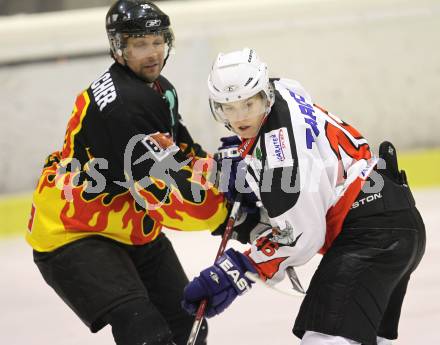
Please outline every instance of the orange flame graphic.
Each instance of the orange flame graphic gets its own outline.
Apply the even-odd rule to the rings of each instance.
[[[87,186],[87,182],[78,186],[72,186],[73,177],[80,172],[73,173],[69,172],[61,174],[57,173],[58,164],[60,156],[59,152],[52,155],[53,161],[47,164],[40,179],[38,193],[44,194],[46,189],[59,189],[58,200],[64,203],[58,219],[66,231],[74,233],[85,232],[95,232],[125,243],[140,244],[148,243],[156,238],[161,230],[162,226],[178,230],[200,230],[212,228],[211,222],[219,223],[226,213],[223,203],[223,196],[215,190],[210,189],[201,192],[202,197],[200,202],[186,200],[177,190],[173,190],[166,202],[161,204],[154,194],[144,189],[139,192],[148,204],[160,204],[160,207],[150,210],[145,210],[138,205],[129,191],[114,196],[110,202],[106,202],[107,193],[103,193],[91,200],[85,200],[84,191]],[[163,189],[168,188],[160,179],[153,182],[157,188]],[[206,182],[202,176],[200,183]]]

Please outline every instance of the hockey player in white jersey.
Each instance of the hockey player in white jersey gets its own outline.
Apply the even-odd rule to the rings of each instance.
[[[246,48],[240,51],[218,55],[208,79],[211,109],[215,118],[239,136],[224,142],[224,150],[230,150],[235,141],[242,160],[234,160],[228,194],[232,198],[239,192],[244,198],[257,200],[268,217],[257,222],[250,215],[237,229],[239,239],[251,241],[250,249],[243,253],[230,249],[212,266],[202,271],[185,289],[183,305],[188,312],[194,313],[202,299],[208,299],[207,317],[212,317],[227,308],[235,298],[250,289],[252,282],[244,275],[248,271],[256,273],[267,284],[275,284],[284,279],[287,267],[303,265],[319,252],[324,255],[311,281],[293,328],[293,333],[301,339],[301,345],[330,344],[391,344],[390,339],[396,339],[401,308],[410,275],[421,261],[425,248],[425,230],[403,173],[398,170],[394,147],[386,142],[381,145],[378,159],[373,155],[367,142],[358,131],[313,102],[311,97],[298,82],[286,79],[269,79],[267,65],[258,58],[254,50]],[[241,183],[239,173],[245,164],[245,183]],[[259,230],[256,238],[252,240],[255,230]]]

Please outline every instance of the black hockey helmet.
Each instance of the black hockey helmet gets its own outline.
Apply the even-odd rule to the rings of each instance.
[[[165,60],[168,58],[169,52],[173,46],[174,40],[174,36],[170,25],[170,21],[169,17],[150,1],[140,0],[119,0],[113,4],[107,13],[106,18],[106,29],[110,45],[111,51],[116,55],[122,56],[125,46],[127,37],[136,37],[154,34],[162,34],[168,47],[168,51]]]

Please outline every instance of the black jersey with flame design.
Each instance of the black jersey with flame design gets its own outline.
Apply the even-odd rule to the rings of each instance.
[[[213,230],[225,220],[227,212],[222,194],[209,183],[207,175],[211,159],[193,140],[180,118],[176,91],[169,81],[161,75],[151,88],[127,68],[116,63],[77,97],[68,125],[62,150],[52,153],[47,159],[35,190],[27,240],[34,249],[40,251],[51,251],[63,245],[84,237],[98,234],[120,242],[134,245],[147,243],[155,239],[163,227],[179,230]]]

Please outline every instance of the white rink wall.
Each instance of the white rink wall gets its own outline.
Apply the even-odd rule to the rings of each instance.
[[[170,15],[176,36],[176,54],[171,56],[163,74],[174,83],[179,93],[181,112],[194,137],[209,150],[214,150],[221,135],[227,131],[211,119],[207,100],[206,79],[213,61],[218,52],[239,49],[245,46],[253,47],[269,65],[272,76],[298,79],[311,94],[315,101],[358,128],[370,141],[374,149],[384,139],[394,142],[400,150],[440,146],[440,136],[436,133],[440,128],[440,47],[439,43],[440,23],[440,0],[356,0],[264,0],[169,1],[158,4]],[[96,9],[47,14],[0,17],[0,85],[1,91],[0,114],[0,193],[10,193],[32,189],[47,153],[61,148],[66,124],[71,112],[75,96],[110,65],[111,59],[105,56],[79,59],[60,59],[55,62],[15,65],[7,64],[16,61],[105,52],[108,46],[104,26],[105,7]]]

